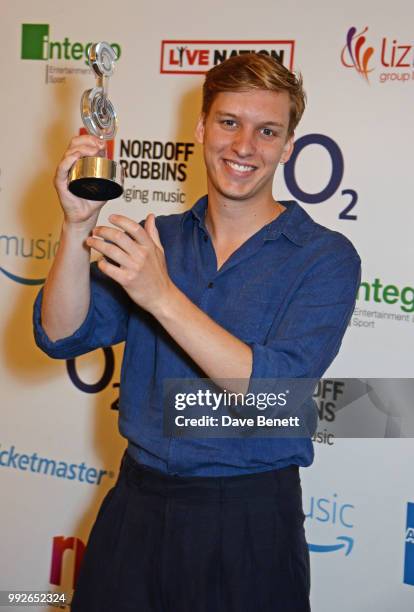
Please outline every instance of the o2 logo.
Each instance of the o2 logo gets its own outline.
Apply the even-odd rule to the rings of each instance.
[[[301,202],[308,204],[318,204],[324,202],[334,195],[340,186],[343,178],[344,170],[344,159],[341,150],[336,142],[328,136],[314,133],[306,135],[295,141],[295,146],[291,157],[284,167],[284,177],[286,185],[293,197]],[[330,157],[331,163],[331,172],[329,180],[322,190],[316,193],[310,193],[305,191],[299,186],[295,170],[297,160],[304,149],[311,145],[317,145],[323,147]],[[358,193],[353,189],[343,189],[340,194],[351,199],[339,215],[339,219],[348,220],[357,220],[357,215],[351,213],[358,201]]]
[[[101,349],[104,354],[104,368],[101,377],[95,383],[85,383],[80,377],[76,367],[76,359],[71,359],[66,361],[67,372],[73,384],[80,390],[86,393],[94,394],[103,391],[110,383],[114,374],[115,366],[115,359],[112,347],[105,347]],[[118,405],[119,397],[111,404],[111,409],[118,410]],[[119,388],[120,382],[111,384],[113,388]]]

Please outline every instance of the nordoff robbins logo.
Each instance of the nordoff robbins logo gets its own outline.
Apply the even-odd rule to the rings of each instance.
[[[67,36],[61,41],[50,41],[49,24],[22,24],[21,51],[21,59],[28,60],[48,60],[52,59],[63,60],[80,60],[84,57],[87,62],[89,47],[93,42],[82,43],[78,42],[72,42]],[[115,43],[110,43],[117,55],[118,60],[121,54],[121,48],[119,44]]]
[[[230,41],[163,40],[161,44],[161,73],[184,74],[203,74],[216,65],[233,56],[252,52],[264,54],[274,57],[291,70],[293,69],[294,52],[295,40]]]

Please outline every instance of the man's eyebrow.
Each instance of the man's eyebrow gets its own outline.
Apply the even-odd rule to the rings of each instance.
[[[237,118],[237,115],[233,113],[226,111],[217,110],[215,114],[218,116],[227,116]]]
[[[238,117],[239,116],[231,112],[217,110],[215,114],[218,117],[229,117],[237,119]],[[261,124],[263,125],[275,127],[283,129],[286,126],[282,123],[281,123],[273,121],[262,121]]]
[[[263,125],[275,127],[283,129],[286,126],[282,123],[281,123],[273,121],[265,121],[264,120]]]

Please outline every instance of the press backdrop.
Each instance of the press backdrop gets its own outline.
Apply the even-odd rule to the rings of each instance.
[[[411,377],[414,329],[412,164],[414,73],[413,21],[414,5],[409,1],[323,2],[257,0],[252,4],[236,1],[197,3],[189,0],[155,3],[128,0],[91,2],[4,2],[0,27],[2,46],[1,62],[0,237],[0,302],[2,311],[0,470],[2,501],[0,508],[2,550],[0,589],[48,589],[70,592],[93,519],[105,492],[114,484],[125,442],[117,432],[117,402],[122,346],[97,351],[68,363],[49,359],[34,346],[31,318],[33,301],[46,276],[57,247],[62,216],[52,184],[54,170],[70,138],[80,130],[79,100],[83,91],[95,84],[84,57],[89,42],[106,39],[120,55],[109,94],[118,112],[120,125],[114,144],[114,158],[121,161],[127,172],[125,196],[102,209],[101,223],[115,210],[139,221],[149,213],[166,214],[184,210],[206,191],[201,151],[192,132],[200,109],[202,72],[230,54],[250,50],[272,53],[295,71],[302,71],[309,102],[297,135],[295,158],[275,176],[274,197],[299,200],[314,219],[349,236],[363,260],[363,280],[355,313],[338,356],[327,377]],[[336,402],[329,387],[325,390],[314,466],[302,471],[307,536],[311,547],[313,610],[321,612],[412,610],[414,603],[414,498],[412,470],[414,451],[412,439],[327,439],[322,433],[330,418],[329,403]]]

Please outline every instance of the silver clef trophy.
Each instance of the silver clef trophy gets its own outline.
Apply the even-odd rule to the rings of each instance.
[[[112,47],[106,42],[99,42],[89,47],[89,64],[97,75],[97,86],[84,92],[81,99],[81,115],[83,123],[89,133],[103,140],[109,140],[113,139],[117,130],[117,117],[113,106],[108,97],[108,79],[113,74],[116,54]],[[68,189],[76,196],[95,201],[116,199],[123,193],[124,176],[122,167],[112,160],[101,156],[83,157],[76,161],[69,172],[68,181]]]

